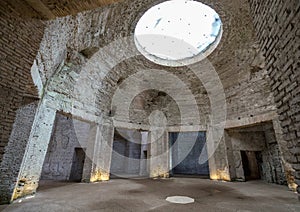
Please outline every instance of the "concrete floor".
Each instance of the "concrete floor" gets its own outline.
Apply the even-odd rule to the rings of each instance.
[[[212,211],[220,211],[224,212],[231,211],[273,211],[271,212],[295,211],[300,212],[300,204],[295,193],[289,191],[287,187],[283,186],[265,183],[261,181],[251,181],[244,183],[237,182],[231,183],[225,182],[211,181],[206,179],[186,178],[172,178],[164,180],[137,179],[133,180],[129,179],[114,179],[108,182],[90,184],[76,183],[48,182],[41,185],[38,192],[34,198],[26,199],[14,203],[8,206],[1,206],[0,210],[7,211],[40,211],[44,212],[49,211],[109,211],[113,212],[134,211],[203,211],[207,212]],[[195,199],[194,203],[183,205],[170,203],[165,200],[169,196],[187,196]]]

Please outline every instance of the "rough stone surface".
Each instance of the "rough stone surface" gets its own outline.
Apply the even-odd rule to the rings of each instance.
[[[75,148],[81,148],[85,149],[87,144],[87,137],[89,130],[89,124],[81,121],[74,120],[71,118],[61,114],[57,114],[56,119],[54,125],[53,133],[50,140],[48,148],[43,167],[43,170],[41,175],[41,179],[48,180],[70,180],[73,162],[75,155]]]
[[[53,76],[48,89],[52,98],[59,99],[58,107],[71,113],[73,107],[79,114],[86,113],[82,108],[89,108],[89,112],[93,115],[101,113],[108,114],[111,109],[110,102],[120,79],[125,79],[141,69],[161,69],[172,73],[183,81],[196,99],[197,103],[205,124],[210,109],[208,96],[199,79],[190,71],[185,68],[169,68],[156,65],[137,55],[133,58],[127,58],[120,53],[124,50],[127,41],[120,46],[112,48],[102,48],[113,41],[132,34],[136,23],[146,9],[160,1],[147,0],[142,2],[134,1],[120,3],[106,8],[98,9],[82,13],[74,17],[69,17],[58,19],[49,23],[37,59],[37,63],[41,77],[44,83]],[[273,101],[268,84],[268,79],[263,64],[263,60],[254,35],[249,9],[246,2],[236,2],[228,1],[220,3],[206,2],[219,12],[224,25],[224,34],[219,46],[212,55],[208,58],[217,71],[224,86],[228,106],[227,110],[229,119],[237,119],[243,117],[250,117],[274,110]],[[141,116],[133,116],[131,122],[140,123],[145,119],[141,110]],[[96,49],[101,49],[101,55],[95,53],[97,60],[89,59],[90,55]],[[146,92],[144,96],[146,102],[154,98],[156,94]],[[97,71],[89,70],[86,75],[82,70],[86,64],[90,64],[91,68]],[[90,94],[86,96],[80,95],[83,91]],[[172,87],[179,90],[183,88],[170,85]],[[84,83],[86,87],[77,86]],[[96,87],[101,92],[95,92]],[[177,110],[173,106],[171,111]],[[169,100],[161,97],[163,101]],[[231,79],[235,76],[236,81]],[[145,114],[150,113],[145,110]]]
[[[262,179],[263,179],[270,183],[285,184],[287,184],[287,180],[285,175],[284,162],[282,159],[281,153],[280,152],[280,148],[273,129],[271,127],[267,129],[266,129],[264,133],[266,146],[265,150],[261,152],[262,156]]]
[[[37,103],[32,103],[18,110],[13,128],[8,144],[6,148],[7,150],[3,157],[3,160],[0,165],[0,203],[6,203],[11,201],[11,195],[16,185],[23,158],[25,153],[26,147],[28,142],[36,111]]]
[[[33,83],[30,72],[30,69],[36,56],[38,50],[43,36],[45,24],[39,20],[21,19],[20,15],[23,8],[15,9],[19,7],[12,1],[4,0],[0,2],[0,26],[1,30],[0,35],[0,48],[1,46],[0,59],[1,63],[0,68],[1,75],[0,76],[0,161],[1,163],[5,147],[7,145],[12,128],[16,115],[17,110],[27,103],[33,102],[38,95]]]
[[[166,132],[162,129],[157,129],[150,132],[149,132],[148,136],[150,147],[150,177],[153,178],[164,178],[169,177],[170,164],[169,163],[169,146],[168,133]]]
[[[44,160],[52,132],[56,111],[51,108],[46,106],[47,102],[42,100],[38,105],[28,140],[25,151],[22,161],[19,173],[12,197],[13,200],[26,195],[34,194],[38,186],[38,182],[41,174]]]
[[[86,155],[87,155],[86,159],[84,163],[82,179],[83,182],[88,182],[105,181],[109,180],[110,176],[111,159],[112,155],[112,149],[114,133],[114,128],[112,124],[111,120],[107,119],[107,120],[103,119],[101,124],[91,124],[86,151]]]
[[[1,13],[0,20],[2,25],[0,44],[3,49],[1,53],[0,100],[0,160],[4,152],[9,153],[8,139],[15,116],[15,110],[33,100],[24,97],[36,98],[41,96],[40,107],[36,113],[34,126],[31,130],[27,149],[23,160],[18,180],[12,177],[8,180],[10,188],[17,182],[15,197],[35,192],[39,179],[51,134],[56,111],[61,111],[72,115],[76,118],[92,123],[88,134],[87,153],[89,157],[85,161],[83,172],[83,180],[90,182],[109,179],[111,152],[107,147],[112,146],[114,128],[111,121],[117,121],[120,125],[135,129],[149,130],[149,141],[152,141],[150,155],[150,177],[168,177],[169,155],[159,155],[168,149],[167,134],[171,127],[176,130],[182,126],[190,130],[213,132],[209,118],[214,118],[212,100],[218,99],[219,95],[213,95],[216,79],[206,79],[203,73],[201,80],[188,67],[174,68],[160,66],[146,60],[134,47],[133,34],[136,23],[145,11],[163,0],[126,0],[116,4],[53,20],[46,23],[36,20],[20,20],[20,11],[15,4],[4,0],[0,5]],[[283,138],[291,154],[286,154],[283,140],[277,146],[270,132],[266,131],[257,134],[258,139],[266,141],[263,148],[261,143],[255,147],[261,150],[268,146],[265,155],[264,160],[269,161],[271,157],[275,173],[263,177],[270,181],[282,183],[282,170],[281,161],[278,157],[281,153],[295,170],[296,182],[300,181],[299,154],[299,73],[295,70],[299,69],[299,30],[297,26],[299,17],[299,2],[295,0],[285,3],[281,1],[229,0],[220,1],[210,0],[201,1],[210,6],[218,12],[223,23],[223,36],[218,47],[208,58],[219,77],[224,89],[227,107],[223,108],[222,104],[215,108],[221,114],[223,109],[227,110],[227,126],[231,124],[240,127],[255,122],[270,121],[274,120],[275,102],[278,109]],[[229,157],[230,147],[235,154],[239,149],[224,136],[219,144],[214,139],[210,144],[209,155],[213,151],[214,155],[209,162],[211,179],[231,180],[232,162],[238,154]],[[156,111],[162,111],[165,123],[163,130],[149,128],[151,114]],[[209,71],[206,60],[192,66],[204,69],[202,73]],[[114,106],[114,96],[121,89],[121,101]],[[174,78],[156,76],[157,70],[169,76],[171,74]],[[182,104],[185,111],[182,119],[179,109]],[[7,169],[11,161],[7,158],[3,168]],[[191,94],[196,101],[192,101],[186,94]],[[128,85],[136,85],[130,90],[126,90]],[[142,90],[141,85],[147,85],[148,90]],[[11,195],[9,189],[1,193]],[[73,132],[66,132],[69,139]],[[173,81],[177,77],[182,83]],[[158,85],[163,83],[165,91]],[[251,11],[254,18],[254,26],[251,16]],[[30,70],[34,77],[31,81]],[[132,103],[129,96],[134,96]],[[67,141],[62,138],[62,145]],[[127,80],[133,78],[135,83]],[[95,154],[102,151],[106,154]],[[126,96],[122,91],[128,91]],[[195,112],[200,114],[198,119]],[[33,11],[33,15],[40,15]],[[193,107],[198,107],[196,112]]]
[[[230,173],[230,163],[228,159],[227,153],[228,149],[226,148],[226,144],[227,140],[225,136],[222,137],[220,141],[216,140],[213,140],[213,134],[211,128],[209,128],[207,134],[208,139],[207,142],[207,149],[209,161],[209,164],[210,178],[214,180],[220,180],[229,181],[231,180]]]
[[[282,1],[267,1],[249,0],[254,22],[260,45],[266,59],[266,68],[271,80],[270,84],[278,110],[279,118],[283,133],[283,137],[287,142],[287,146],[292,156],[286,160],[291,164],[295,171],[294,175],[299,181],[300,177],[300,169],[299,164],[300,160],[299,155],[300,149],[299,145],[300,137],[300,105],[300,79],[299,70],[300,66],[299,61],[300,56],[299,52],[300,44],[299,27],[300,9],[300,2],[296,0],[286,2]]]
[[[264,123],[264,124],[252,127],[242,128],[230,130],[226,132],[228,140],[226,144],[230,151],[227,151],[227,155],[231,168],[230,173],[232,180],[245,180],[245,175],[242,160],[241,151],[246,151],[257,152],[257,158],[256,159],[260,169],[260,178],[270,183],[285,184],[287,183],[285,173],[282,157],[279,149],[279,145],[276,139],[275,134],[272,123]]]
[[[115,175],[120,177],[128,175],[129,176],[140,176],[140,167],[143,162],[141,159],[142,151],[142,137],[141,132],[135,130],[117,129],[115,131],[120,133],[115,133],[114,139],[113,146],[112,160],[110,170],[112,175]]]

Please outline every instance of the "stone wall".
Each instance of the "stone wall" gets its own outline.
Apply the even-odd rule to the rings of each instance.
[[[37,97],[38,93],[34,88],[29,71],[34,61],[34,65],[32,69],[40,79],[39,93],[43,92],[45,101],[53,114],[57,110],[72,114],[79,118],[95,122],[102,116],[115,116],[111,103],[112,97],[122,81],[141,69],[158,69],[172,74],[180,79],[186,87],[190,90],[203,114],[203,124],[206,126],[210,108],[208,94],[203,84],[212,82],[202,82],[190,71],[186,68],[169,68],[156,65],[146,60],[133,48],[128,51],[127,47],[133,44],[133,34],[135,25],[145,11],[163,0],[126,0],[124,2],[66,17],[57,19],[49,22],[44,34],[44,23],[34,20],[19,20],[19,15],[7,1],[1,2],[1,24],[2,28],[1,45],[4,50],[0,53],[2,61],[0,82],[1,90],[1,102],[0,106],[1,136],[0,155],[7,143],[16,110],[23,102],[24,96]],[[290,11],[284,24],[288,24],[276,38],[270,39],[270,34],[265,34],[262,30],[267,23],[260,24],[266,16],[260,16],[261,8],[265,12],[269,5],[255,2],[251,4],[253,11],[258,11],[255,23],[263,49],[258,46],[247,0],[227,0],[221,1],[203,0],[219,13],[222,20],[224,33],[220,44],[208,59],[215,69],[224,87],[227,103],[228,120],[237,120],[256,116],[276,110],[269,85],[268,71],[272,81],[272,86],[279,109],[282,126],[292,152],[296,154],[300,148],[296,145],[299,139],[298,125],[299,108],[295,97],[299,91],[299,77],[296,73],[297,64],[292,64],[299,58],[284,58],[288,53],[281,54],[275,51],[282,48],[293,53],[293,57],[297,57],[297,40],[288,43],[292,38],[284,35],[296,34],[296,28],[290,20],[292,16],[299,17],[299,10],[295,16],[299,4],[295,5]],[[146,104],[158,103],[161,107],[142,108],[146,114],[151,114],[151,110],[164,109],[171,111],[177,111],[176,104],[171,107],[166,107],[163,103],[170,100],[169,95],[158,95],[160,90],[144,94]],[[159,160],[152,160],[151,176],[157,176],[166,175],[167,166],[159,164]],[[223,155],[221,160],[216,161],[218,167],[225,167],[228,163],[225,158],[226,141],[223,140],[217,151]],[[167,145],[160,144],[167,140],[166,134],[159,145],[152,145],[150,153],[154,155],[159,152],[167,150]],[[185,120],[184,125],[194,125],[192,111],[186,111],[189,119]],[[296,156],[289,159],[296,169],[300,159]],[[146,118],[142,116],[130,120],[138,124]],[[182,89],[181,84],[175,84],[174,93]],[[32,154],[33,158],[38,157],[39,165],[44,159],[37,154]],[[182,99],[187,109],[191,104],[190,100]],[[281,36],[286,37],[287,42],[279,43]],[[96,135],[106,129],[98,126]],[[150,132],[150,139],[156,136],[156,132]],[[25,164],[28,172],[31,168],[30,164]],[[140,109],[132,107],[133,114]],[[33,183],[37,182],[39,176],[35,176]],[[99,179],[103,176],[93,176],[95,180]],[[265,47],[275,50],[266,51]],[[283,79],[291,72],[287,80]],[[32,144],[31,151],[36,150]],[[122,39],[128,35],[130,39]],[[101,155],[94,157],[103,159]],[[121,43],[113,42],[120,39]],[[264,64],[265,56],[268,63]],[[132,106],[140,107],[139,103]],[[169,82],[167,87],[173,85]],[[48,146],[44,145],[43,151]],[[280,4],[277,0],[274,4]],[[261,55],[261,49],[265,54]],[[42,84],[47,86],[43,89]],[[47,130],[49,126],[42,129]]]
[[[96,116],[103,114],[109,115],[113,110],[111,103],[112,97],[122,81],[142,69],[156,69],[166,71],[182,80],[183,84],[190,90],[197,103],[200,112],[203,126],[207,124],[210,107],[208,95],[200,79],[186,68],[173,68],[160,66],[152,63],[141,57],[132,44],[134,38],[121,39],[133,35],[135,24],[147,9],[162,1],[158,0],[150,0],[144,1],[128,1],[81,13],[76,16],[61,18],[50,22],[46,30],[37,58],[37,67],[43,82],[50,81],[48,88],[50,98],[56,101],[57,109],[72,113],[78,112],[78,116],[85,117],[86,114]],[[220,15],[223,23],[224,33],[220,44],[208,59],[216,70],[224,87],[227,103],[228,119],[240,119],[244,117],[253,117],[275,110],[271,93],[268,84],[269,80],[264,67],[264,59],[257,44],[247,1],[224,1],[217,3],[207,0],[203,2],[213,7]],[[138,109],[142,117],[132,116],[130,121],[139,124],[145,120],[144,115],[151,113],[152,108],[131,108],[134,115]],[[151,93],[146,94],[146,102],[155,98]],[[182,90],[181,85],[174,83],[171,88]],[[168,94],[164,97],[159,98],[162,103],[168,101]],[[183,124],[188,125],[194,124],[194,120],[186,120]],[[177,111],[175,106],[167,109],[171,111]],[[193,104],[188,100],[182,104],[189,105]],[[121,117],[114,117],[122,121],[128,121]],[[122,43],[112,44],[116,40]],[[173,120],[179,120],[173,116]],[[133,49],[128,51],[128,47]],[[171,121],[170,125],[175,125]]]
[[[110,170],[112,175],[121,176],[140,176],[140,163],[142,163],[141,157],[142,151],[141,153],[142,148],[141,143],[142,142],[141,133],[137,131],[121,129],[117,129],[114,137],[113,150],[111,162],[111,168]]]
[[[40,179],[47,180],[69,180],[72,168],[74,158],[76,153],[75,148],[81,148],[86,149],[86,143],[88,139],[89,129],[89,124],[81,121],[73,120],[72,118],[58,113],[56,117],[55,123],[52,136],[49,144],[43,167],[43,171]]]
[[[271,79],[271,87],[279,113],[279,118],[283,132],[284,138],[291,153],[291,157],[287,158],[287,160],[295,170],[294,174],[297,180],[297,184],[300,185],[300,154],[300,103],[300,78],[299,71],[300,65],[299,61],[300,57],[300,33],[299,29],[300,9],[300,3],[298,0],[284,1],[269,1],[249,0],[253,17],[254,23],[260,44],[266,58],[266,68]]]
[[[262,179],[270,183],[283,184],[287,184],[282,156],[282,155],[279,149],[279,145],[276,139],[275,134],[272,123],[264,123],[264,124],[252,127],[231,129],[226,132],[227,138],[226,147],[229,148],[228,154],[228,158],[231,169],[230,168],[230,173],[232,180],[245,180],[244,168],[243,167],[241,151],[247,151],[256,152],[256,161],[259,166],[261,179]]]
[[[285,174],[284,166],[278,143],[276,139],[274,129],[270,128],[267,128],[264,133],[265,141],[266,145],[266,149],[261,153],[262,157],[262,163],[261,165],[262,169],[261,171],[262,179],[270,183],[283,184],[287,185],[287,182]]]
[[[263,132],[242,132],[244,133],[239,132],[235,132],[233,133],[229,133],[229,136],[231,141],[233,158],[234,164],[230,165],[235,167],[235,169],[233,175],[231,174],[233,177],[233,179],[240,180],[245,180],[242,161],[241,151],[261,151],[265,149],[265,141]]]
[[[170,174],[198,175],[209,176],[209,172],[208,157],[206,146],[206,132],[183,132],[179,133],[169,133],[170,151],[171,156],[170,157]],[[199,161],[201,157],[201,162]]]
[[[49,88],[49,96],[57,102],[57,109],[67,112],[75,112],[81,110],[78,114],[82,117],[86,117],[86,114],[98,115],[102,113],[109,113],[112,108],[110,104],[111,98],[118,86],[119,79],[127,77],[131,74],[136,72],[138,68],[158,68],[169,72],[179,77],[192,93],[196,100],[201,114],[201,124],[206,125],[209,113],[209,101],[207,93],[198,78],[186,69],[175,69],[158,66],[148,62],[143,58],[126,59],[115,66],[105,78],[105,69],[106,61],[111,61],[117,52],[116,48],[104,49],[103,58],[99,58],[99,62],[91,65],[96,68],[97,74],[88,72],[86,76],[81,75],[82,65],[87,63],[91,56],[104,46],[121,37],[131,35],[140,16],[149,8],[161,1],[151,0],[141,2],[137,0],[133,2],[126,2],[82,13],[76,16],[63,18],[52,21],[47,28],[39,51],[36,60],[36,68],[40,74],[43,83],[51,81]],[[267,86],[268,82],[260,57],[260,51],[255,42],[254,30],[252,26],[248,5],[244,2],[225,1],[221,3],[217,3],[208,0],[203,2],[213,7],[221,16],[224,26],[224,32],[222,40],[218,48],[209,58],[219,75],[224,86],[227,99],[228,113],[228,119],[238,119],[242,117],[251,117],[274,110],[273,101]],[[136,108],[132,108],[132,113],[138,115],[130,118],[133,123],[142,123],[145,119],[144,114],[149,115],[153,108],[143,108],[140,116],[136,112]],[[176,104],[175,106],[166,108],[173,119],[169,125],[176,125],[177,118],[172,111],[177,112]],[[168,102],[168,96],[159,98],[159,102]],[[148,100],[146,95],[146,102],[156,97],[150,93]],[[193,120],[185,120],[184,124],[194,124]],[[86,89],[78,84],[94,87]],[[165,110],[163,106],[155,108]],[[232,80],[232,76],[236,76],[236,80]],[[180,91],[181,87],[174,87]],[[88,101],[96,99],[93,103]],[[154,101],[149,103],[155,105]],[[188,102],[184,104],[192,104]]]
[[[37,103],[32,103],[19,109],[16,113],[16,118],[14,123],[12,132],[8,143],[6,147],[6,151],[3,157],[3,161],[0,164],[0,204],[10,202],[11,200],[11,195],[13,192],[16,182],[17,181],[23,158],[24,157],[27,144],[31,131],[37,107]]]
[[[29,101],[23,99],[27,97],[34,98],[38,97],[37,91],[33,84],[31,77],[30,69],[36,56],[44,31],[44,23],[38,20],[26,19],[21,18],[22,16],[22,8],[15,4],[14,1],[3,0],[0,4],[0,26],[1,30],[0,35],[0,45],[1,49],[0,56],[0,106],[0,162],[1,162],[12,128],[16,115],[16,111],[25,104]],[[31,10],[32,14],[36,13]]]

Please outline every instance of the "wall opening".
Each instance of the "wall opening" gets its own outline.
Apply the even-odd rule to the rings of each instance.
[[[256,180],[261,179],[258,162],[257,159],[258,154],[260,154],[260,152],[248,151],[241,151],[241,154],[243,167],[245,179],[247,181],[252,180]]]
[[[141,132],[136,130],[121,129],[119,128],[115,130],[113,145],[113,150],[111,164],[110,172],[111,178],[127,178],[144,177],[149,176],[149,172],[147,160],[148,158],[148,147],[147,140],[148,132]]]
[[[90,124],[86,122],[80,121],[61,113],[57,113],[50,142],[49,143],[41,175],[41,180],[45,182],[48,181],[69,181],[80,182],[82,178],[83,166],[86,156],[85,152],[87,145],[90,128]]]
[[[171,163],[172,165],[171,176],[178,176],[182,175],[197,176],[209,177],[209,172],[208,157],[206,149],[206,132],[185,132],[183,133],[173,132],[169,134],[169,141],[172,148],[171,155]],[[205,157],[204,164],[199,164],[200,154],[202,158]]]
[[[284,167],[279,145],[277,141],[272,122],[267,122],[258,125],[227,130],[228,139],[227,144],[227,150],[231,178],[238,181],[243,181],[261,179],[270,183],[283,184],[287,184]]]
[[[163,65],[170,66],[183,66],[197,62],[208,56],[217,46],[220,41],[222,33],[222,23],[220,18],[214,9],[198,1],[186,0],[171,0],[156,5],[148,10],[139,20],[135,29],[135,43],[137,48],[145,57],[153,62]]]
[[[86,154],[85,156],[85,149],[81,148],[75,148],[74,151],[72,165],[71,171],[69,179],[70,181],[81,182],[82,178],[83,171]]]

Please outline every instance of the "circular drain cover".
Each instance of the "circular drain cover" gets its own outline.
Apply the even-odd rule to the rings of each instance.
[[[167,196],[166,201],[173,203],[181,204],[185,204],[194,203],[194,199],[189,197],[183,196],[170,196],[172,197],[168,197]]]

